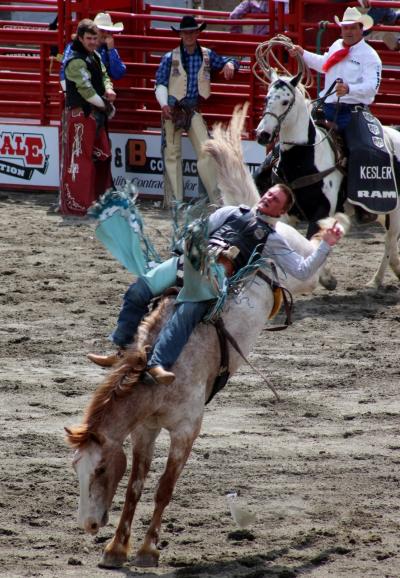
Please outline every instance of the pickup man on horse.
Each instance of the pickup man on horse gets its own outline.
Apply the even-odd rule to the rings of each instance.
[[[359,148],[360,143],[359,138],[368,146],[369,136],[368,131],[360,127],[359,133],[354,130],[354,125],[348,126],[356,114],[368,113],[358,117],[367,127],[371,120],[372,116],[369,112],[368,105],[372,104],[380,86],[382,67],[382,62],[376,51],[364,40],[363,33],[373,27],[373,19],[367,14],[361,14],[355,7],[350,7],[345,10],[342,20],[335,16],[336,23],[340,26],[342,38],[335,41],[324,55],[318,55],[308,51],[296,44],[289,52],[291,56],[301,55],[308,66],[317,71],[325,74],[325,88],[320,94],[324,102],[323,107],[324,115],[327,120],[336,124],[345,141],[348,148],[349,161],[348,166],[350,171],[352,160],[352,148]],[[360,222],[369,222],[376,219],[376,215],[372,212],[365,212],[360,205],[355,205],[357,216]],[[380,149],[384,150],[384,144],[376,140]],[[390,160],[387,154],[386,166],[390,166]]]

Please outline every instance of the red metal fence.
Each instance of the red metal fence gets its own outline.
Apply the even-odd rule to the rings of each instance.
[[[169,24],[178,22],[183,14],[193,14],[209,23],[209,28],[201,34],[201,43],[222,54],[236,56],[241,60],[241,69],[232,82],[226,83],[221,75],[213,79],[212,97],[203,109],[210,122],[228,118],[236,104],[249,100],[251,114],[248,121],[248,131],[252,132],[261,113],[265,88],[251,73],[255,49],[261,38],[251,34],[231,34],[228,25],[244,21],[228,21],[228,13],[222,12],[168,8],[155,5],[144,5],[142,0],[115,0],[111,3],[100,0],[34,0],[19,0],[19,5],[0,3],[0,122],[16,122],[47,125],[59,123],[63,102],[59,81],[59,64],[50,55],[50,46],[56,46],[60,54],[80,19],[87,16],[92,17],[98,12],[113,6],[111,13],[113,20],[124,21],[125,31],[116,38],[116,45],[127,67],[127,75],[116,83],[118,113],[112,123],[111,130],[119,132],[133,132],[160,127],[160,111],[154,96],[154,77],[161,55],[178,44],[176,34],[169,28],[159,28],[156,23],[165,22]],[[310,50],[323,49],[337,37],[337,25],[327,24],[322,32],[319,22],[328,20],[332,23],[334,14],[340,14],[348,4],[321,0],[290,0],[290,12],[285,15],[283,3],[269,0],[270,15],[277,6],[277,16],[264,18],[269,24],[271,37],[278,32],[284,32]],[[388,51],[383,43],[378,42],[373,44],[378,50],[384,62],[383,81],[373,109],[384,123],[398,123],[398,105],[400,93],[399,52]],[[5,15],[11,11],[43,13],[58,15],[58,31],[49,30],[47,24],[26,21],[6,20]],[[396,7],[400,10],[400,2],[380,2],[376,0],[374,6]],[[259,18],[246,19],[245,24],[260,23]],[[399,27],[380,27],[380,29],[399,30]]]

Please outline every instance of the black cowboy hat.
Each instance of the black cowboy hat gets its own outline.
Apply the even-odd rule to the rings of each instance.
[[[200,32],[205,29],[207,25],[205,22],[198,24],[193,16],[184,16],[181,20],[180,24],[178,29],[173,26],[170,28],[176,32],[191,31],[198,31]]]

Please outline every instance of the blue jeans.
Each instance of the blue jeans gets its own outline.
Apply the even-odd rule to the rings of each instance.
[[[129,344],[133,341],[138,327],[144,316],[148,313],[150,301],[155,297],[162,295],[167,288],[171,287],[176,283],[177,257],[173,257],[159,265],[141,277],[129,287],[124,297],[122,308],[118,318],[118,322],[116,330],[110,336],[111,340],[118,346],[123,347]]]
[[[161,331],[154,345],[148,365],[150,367],[158,365],[169,368],[175,363],[194,329],[206,313],[210,305],[210,300],[200,302],[185,302],[177,304],[171,317]],[[128,289],[124,297],[123,305],[118,318],[117,328],[111,335],[112,341],[118,346],[123,347],[131,343],[135,337],[138,326],[149,310],[149,305],[154,296],[144,279],[140,277]]]
[[[149,305],[154,296],[147,284],[140,276],[135,283],[131,284],[124,296],[123,305],[118,318],[117,327],[111,335],[111,339],[118,347],[124,347],[132,342],[136,334],[137,329],[144,316],[149,312]]]
[[[349,123],[351,119],[351,109],[354,105],[344,103],[340,104],[332,103],[324,103],[323,108],[324,114],[326,119],[334,122],[338,125],[339,131],[343,131]]]
[[[204,301],[200,302],[184,302],[177,304],[173,314],[161,331],[154,345],[148,364],[149,367],[160,365],[168,369],[175,363],[184,347],[188,341],[192,332],[196,326],[204,316],[210,305],[210,301]]]

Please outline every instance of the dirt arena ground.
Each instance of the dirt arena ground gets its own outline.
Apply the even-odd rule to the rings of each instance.
[[[86,352],[108,350],[106,336],[112,328],[123,294],[131,279],[97,242],[92,223],[65,224],[59,216],[45,212],[54,196],[0,193],[0,305],[1,315],[0,338],[0,455],[0,575],[9,578],[36,577],[90,577],[247,578],[311,576],[315,578],[400,577],[400,410],[399,393],[400,297],[398,281],[388,272],[385,287],[379,294],[363,288],[378,263],[384,241],[380,227],[373,225],[366,229],[355,228],[334,253],[332,261],[338,274],[339,288],[331,295],[321,288],[313,295],[296,299],[293,327],[281,333],[262,333],[250,360],[268,375],[283,399],[279,404],[250,368],[244,366],[206,411],[203,429],[164,518],[159,569],[151,570],[136,569],[132,561],[116,572],[97,567],[104,543],[112,536],[123,501],[125,478],[118,491],[108,525],[94,539],[76,528],[78,486],[71,464],[71,452],[64,442],[63,426],[78,423],[90,395],[105,373],[85,360]],[[160,439],[149,479],[134,523],[133,550],[139,545],[150,517],[154,487],[165,463],[167,436]],[[258,517],[246,531],[238,531],[228,509],[225,494],[235,489]],[[168,214],[148,204],[142,210],[159,249],[162,244],[158,230],[168,231]]]

